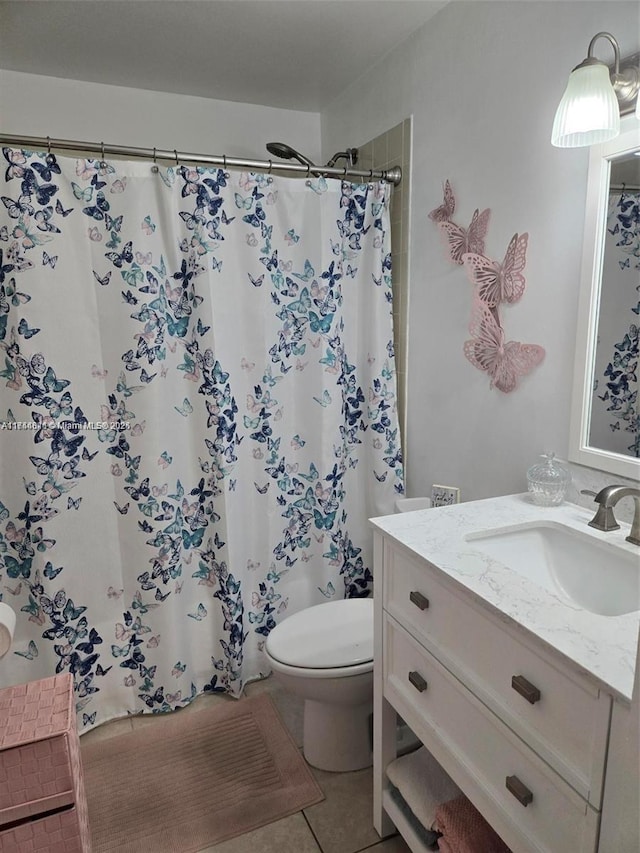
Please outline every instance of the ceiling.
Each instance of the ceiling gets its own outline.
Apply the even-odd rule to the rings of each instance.
[[[357,78],[446,5],[447,0],[29,0],[1,0],[0,5],[0,67],[15,71],[313,112],[319,112]]]

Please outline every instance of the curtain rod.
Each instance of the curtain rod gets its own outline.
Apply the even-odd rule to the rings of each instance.
[[[77,152],[96,153],[103,157],[108,154],[140,159],[174,161],[178,166],[182,163],[201,164],[268,172],[276,171],[297,172],[309,175],[337,178],[359,177],[368,181],[375,179],[386,181],[395,186],[400,184],[402,177],[401,168],[397,166],[387,170],[362,170],[334,167],[314,167],[268,160],[256,160],[218,155],[207,155],[179,152],[175,150],[150,149],[127,146],[43,137],[30,137],[14,135],[0,134],[0,144],[32,150],[45,150],[58,149]]]

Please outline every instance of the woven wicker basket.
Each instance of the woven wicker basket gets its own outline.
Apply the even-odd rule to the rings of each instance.
[[[69,673],[0,690],[0,851],[7,853],[90,853],[90,838],[73,696],[73,681]]]

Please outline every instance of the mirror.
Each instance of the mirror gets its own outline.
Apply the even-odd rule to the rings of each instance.
[[[572,406],[569,457],[571,461],[636,480],[640,479],[640,409],[638,398],[640,307],[640,125],[634,117],[623,120],[621,134],[610,142],[592,147],[590,155]]]

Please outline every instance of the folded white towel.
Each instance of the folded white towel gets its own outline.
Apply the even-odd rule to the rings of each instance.
[[[461,795],[460,789],[442,768],[424,746],[411,753],[404,755],[390,763],[386,771],[389,779],[398,790],[415,816],[426,829],[431,828],[438,805]]]

